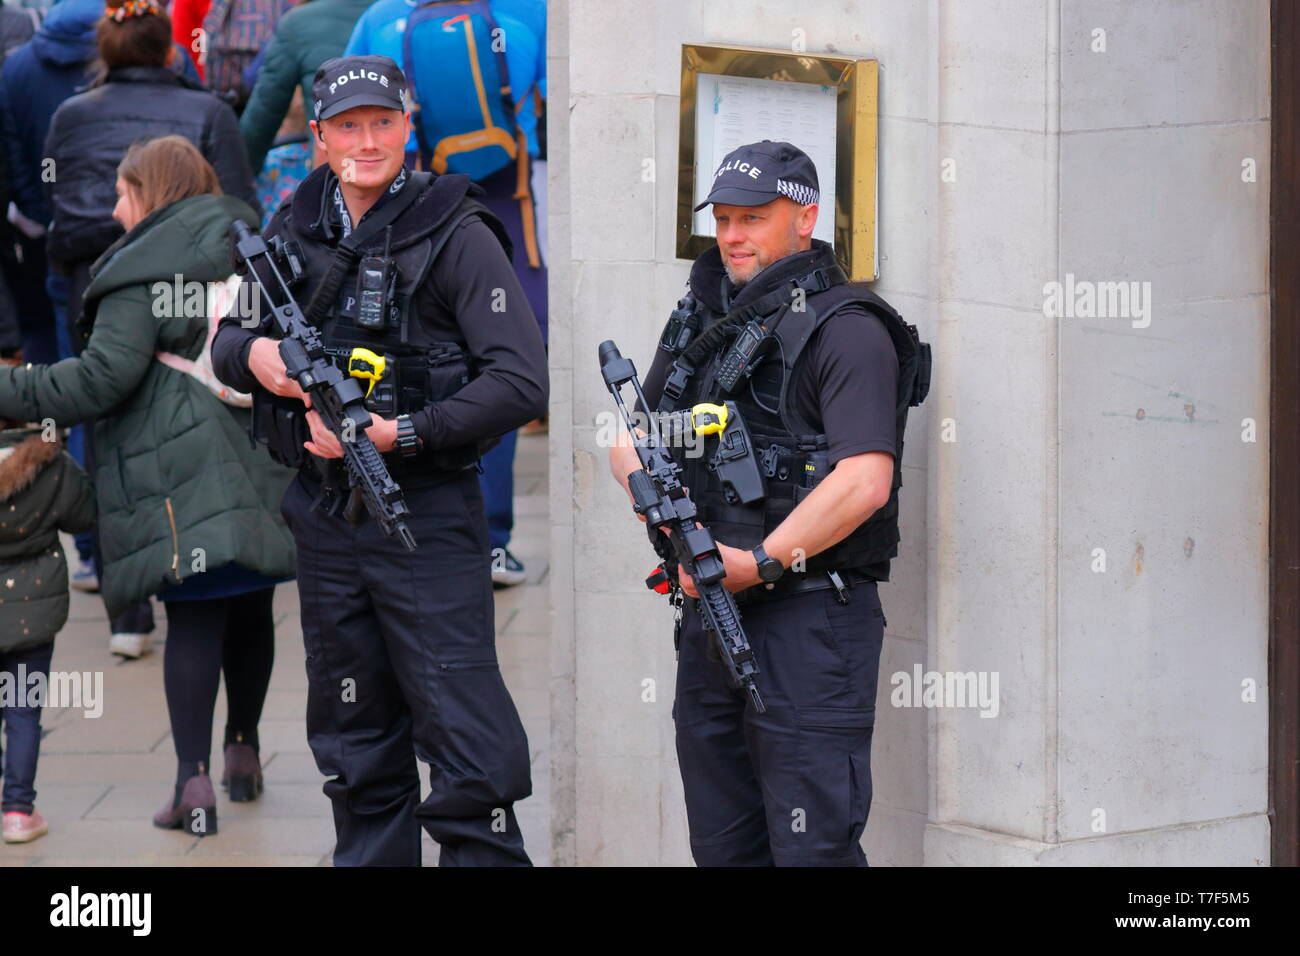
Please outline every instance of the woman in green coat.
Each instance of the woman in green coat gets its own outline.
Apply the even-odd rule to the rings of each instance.
[[[0,367],[0,416],[68,425],[94,421],[94,473],[104,565],[101,585],[109,613],[152,594],[164,601],[168,622],[163,678],[179,765],[175,792],[154,819],[156,825],[205,835],[216,832],[215,795],[208,772],[214,708],[220,674],[225,672],[229,715],[225,736],[226,774],[232,800],[252,800],[261,788],[257,727],[271,672],[274,639],[271,600],[275,584],[294,574],[293,542],[279,512],[279,500],[292,474],[249,445],[247,410],[227,404],[187,369],[204,352],[209,332],[207,289],[232,273],[228,229],[236,217],[256,227],[258,216],[240,200],[221,195],[216,174],[195,147],[181,136],[168,136],[131,147],[118,169],[115,216],[128,231],[95,262],[77,325],[85,350],[52,366]]]

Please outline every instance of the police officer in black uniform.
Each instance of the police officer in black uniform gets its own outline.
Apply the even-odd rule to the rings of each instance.
[[[226,384],[255,395],[254,429],[274,457],[300,469],[281,505],[298,547],[298,582],[309,685],[308,738],[333,806],[337,838],[335,865],[420,865],[420,824],[441,846],[441,865],[529,864],[512,804],[532,793],[525,731],[500,673],[496,653],[488,536],[476,465],[495,438],[546,412],[548,371],[539,328],[511,268],[509,240],[466,176],[412,172],[402,167],[409,126],[403,73],[387,56],[357,56],[326,60],[314,77],[316,143],[328,162],[314,170],[274,216],[265,234],[279,239],[283,267],[302,266],[294,294],[341,368],[364,379],[375,423],[368,431],[405,496],[417,550],[410,552],[367,517],[345,509],[349,495],[339,444],[283,370],[267,307],[257,316],[239,307],[222,321],[212,348],[215,371]],[[431,795],[420,803],[416,756],[430,765]]]
[[[820,200],[816,169],[808,156],[790,143],[766,141],[737,148],[721,164],[708,197],[717,225],[717,244],[695,260],[686,294],[667,325],[643,387],[652,412],[664,413],[731,401],[746,422],[765,487],[762,499],[744,504],[711,466],[710,444],[697,454],[684,442],[673,450],[702,521],[715,536],[760,670],[757,680],[767,711],[760,715],[728,678],[692,600],[686,601],[678,632],[679,664],[673,711],[693,856],[699,865],[867,865],[860,844],[871,802],[870,754],[884,616],[876,585],[889,579],[889,560],[897,554],[899,469],[907,411],[928,389],[928,349],[890,306],[863,286],[848,283],[828,243],[811,239]],[[624,444],[611,452],[612,473],[624,484],[638,464],[634,451]],[[687,575],[682,590],[697,597]]]

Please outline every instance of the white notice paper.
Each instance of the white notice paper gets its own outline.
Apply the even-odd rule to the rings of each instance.
[[[706,74],[697,74],[695,204],[703,201],[711,189],[714,174],[728,153],[739,146],[767,139],[792,143],[808,154],[817,169],[821,200],[814,237],[832,243],[834,234],[835,158],[838,87],[834,86]],[[711,206],[694,214],[693,231],[696,235],[715,236]]]

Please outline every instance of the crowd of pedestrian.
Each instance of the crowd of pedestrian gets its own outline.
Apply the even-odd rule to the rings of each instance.
[[[494,0],[477,5],[505,37],[485,36],[458,61],[438,51],[436,31],[418,29],[425,11],[445,4],[404,0],[25,0],[0,6],[0,412],[0,579],[12,582],[0,595],[0,671],[49,672],[55,636],[68,617],[68,586],[101,594],[109,619],[108,649],[128,662],[151,652],[155,599],[165,612],[164,686],[177,762],[176,785],[152,820],[156,826],[216,834],[218,789],[233,801],[254,800],[262,789],[258,725],[274,661],[273,588],[299,574],[295,544],[279,506],[293,473],[251,443],[249,396],[222,385],[211,374],[211,344],[234,271],[228,232],[236,220],[260,230],[324,160],[308,126],[316,114],[312,80],[323,63],[346,53],[388,55],[410,76],[414,108],[407,167],[470,175],[515,248],[514,273],[545,334],[545,250],[534,187],[544,183],[545,0]],[[41,707],[0,705],[4,841],[25,843],[49,829],[35,805]],[[480,478],[489,528],[494,584],[520,584],[526,571],[511,552],[513,430],[482,457]],[[222,676],[228,701],[220,785],[210,777],[214,708]],[[462,149],[455,145],[483,128],[500,134],[493,149]],[[505,92],[480,110],[484,82]],[[76,554],[64,555],[58,532],[75,535]]]

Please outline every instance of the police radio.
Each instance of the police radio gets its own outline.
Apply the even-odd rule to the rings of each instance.
[[[392,227],[388,226],[385,231],[384,251],[381,256],[366,256],[360,260],[358,283],[356,325],[371,330],[381,330],[386,326],[388,315],[388,296],[394,274],[394,265],[390,256]]]
[[[726,352],[714,379],[723,391],[729,393],[733,392],[740,381],[752,374],[763,354],[771,336],[771,331],[755,319],[745,324],[735,340]]]
[[[715,381],[724,392],[732,393],[739,384],[752,375],[764,358],[769,347],[774,340],[773,334],[791,306],[787,305],[776,312],[766,325],[761,318],[753,318],[746,322],[724,355],[715,376]]]

